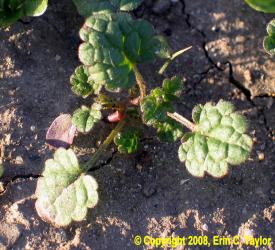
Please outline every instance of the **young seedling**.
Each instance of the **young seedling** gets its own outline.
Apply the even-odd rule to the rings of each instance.
[[[252,139],[246,134],[247,126],[246,119],[240,114],[235,111],[231,103],[221,100],[217,105],[210,103],[196,106],[193,111],[193,123],[177,113],[173,104],[181,95],[183,83],[179,76],[164,80],[161,87],[156,88],[147,93],[147,85],[138,68],[138,64],[151,62],[158,57],[165,59],[161,74],[173,59],[184,51],[172,53],[163,37],[156,35],[152,25],[144,20],[136,20],[130,15],[121,11],[133,10],[142,1],[130,0],[107,0],[81,1],[74,0],[80,13],[88,17],[80,31],[80,36],[83,41],[79,48],[79,58],[82,64],[75,71],[71,78],[71,85],[74,93],[85,98],[89,96],[96,96],[91,106],[83,106],[75,111],[72,117],[72,123],[79,133],[90,133],[96,124],[105,117],[111,123],[117,123],[109,135],[87,162],[80,164],[72,149],[57,148],[53,158],[46,161],[42,177],[38,181],[36,193],[37,197],[36,208],[39,215],[42,219],[57,226],[66,226],[73,221],[80,221],[85,218],[88,208],[94,207],[98,202],[97,184],[94,178],[89,175],[88,171],[95,169],[97,162],[106,151],[109,145],[114,142],[120,153],[134,153],[138,150],[141,123],[156,129],[157,137],[161,140],[172,142],[182,140],[179,150],[179,160],[184,162],[188,171],[196,177],[203,177],[206,173],[215,177],[220,178],[228,172],[229,164],[234,165],[243,163],[248,157],[252,147]],[[184,133],[184,126],[191,131]],[[63,127],[56,124],[55,128]]]
[[[0,0],[0,27],[6,27],[12,24],[21,18],[25,16],[39,16],[43,14],[47,8],[48,0]]]

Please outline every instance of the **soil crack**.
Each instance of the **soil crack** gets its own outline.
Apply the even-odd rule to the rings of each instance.
[[[200,34],[203,39],[202,48],[204,52],[205,56],[209,63],[213,67],[209,67],[205,72],[200,73],[201,77],[198,83],[200,83],[206,76],[211,69],[215,68],[220,71],[223,72],[227,69],[219,65],[227,65],[228,65],[229,69],[229,73],[228,78],[229,82],[234,85],[237,89],[243,93],[247,100],[252,106],[257,108],[259,112],[259,119],[263,119],[264,125],[267,131],[271,131],[271,128],[269,128],[265,114],[263,108],[259,108],[257,104],[253,101],[253,98],[258,97],[258,96],[252,96],[251,91],[242,84],[237,80],[235,79],[234,74],[234,69],[232,63],[229,61],[224,62],[219,64],[214,61],[208,52],[207,48],[206,47],[207,41],[207,37],[206,33],[199,29],[194,25],[191,22],[191,16],[186,10],[186,5],[185,0],[179,0],[182,4],[182,13],[185,19],[185,21],[187,25],[190,29],[193,29]],[[266,97],[264,96],[259,96],[261,97]]]
[[[37,179],[42,176],[40,175],[29,174],[27,175],[17,175],[2,182],[3,184],[3,189],[0,193],[0,195],[6,192],[7,189],[9,185],[17,181],[17,180],[24,179],[22,180],[33,179]]]

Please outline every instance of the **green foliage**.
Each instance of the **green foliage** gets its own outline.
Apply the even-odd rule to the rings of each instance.
[[[252,148],[252,139],[245,133],[247,129],[247,122],[244,116],[235,112],[234,107],[231,103],[220,100],[217,105],[209,103],[195,107],[193,111],[193,119],[195,123],[195,129],[193,132],[186,134],[183,138],[183,142],[179,149],[179,157],[181,161],[185,163],[187,169],[193,176],[202,177],[207,173],[215,177],[220,178],[227,174],[229,164],[234,165],[240,164],[246,161]]]
[[[10,25],[17,21],[19,19],[25,16],[38,16],[43,14],[47,8],[48,0],[0,0],[0,27],[5,27]]]
[[[164,80],[162,88],[154,88],[149,95],[145,97],[141,104],[141,109],[144,123],[157,129],[157,132],[160,139],[167,141],[175,141],[182,136],[182,127],[176,122],[167,116],[167,112],[173,112],[174,108],[171,102],[178,98],[182,90],[183,85],[181,79],[177,77],[173,77],[172,79],[166,79]]]
[[[274,56],[275,54],[275,19],[274,19],[270,21],[267,27],[267,31],[268,35],[269,36],[265,37],[263,44],[264,48],[270,55]]]
[[[80,15],[87,16],[89,16],[96,12],[106,12],[125,11],[130,11],[135,9],[141,4],[142,0],[72,0],[75,4]]]
[[[0,162],[0,178],[3,176],[4,172],[4,168],[2,164]]]
[[[245,0],[247,4],[248,4],[253,8],[258,11],[261,11],[267,13],[275,13],[275,0]]]
[[[74,73],[71,77],[70,81],[72,86],[72,90],[76,95],[81,96],[84,98],[92,94],[99,94],[99,93],[101,89],[101,85],[98,84],[91,80],[89,80],[89,76],[88,69],[87,67],[82,65],[82,66],[77,67]]]
[[[79,57],[81,62],[88,67],[89,77],[89,81],[96,82],[99,86],[104,85],[107,90],[117,92],[121,89],[130,89],[135,83],[135,76],[133,70],[133,65],[137,63],[142,63],[152,61],[155,57],[159,49],[159,40],[155,38],[153,26],[144,20],[134,20],[127,14],[114,14],[106,13],[104,14],[97,14],[89,17],[80,31],[80,38],[84,41],[79,48]]]
[[[94,103],[91,108],[89,108],[85,106],[83,106],[75,111],[72,118],[72,122],[76,127],[79,132],[86,133],[90,132],[96,123],[102,118],[101,109],[101,105]]]
[[[88,208],[94,207],[98,202],[97,184],[93,177],[85,174],[88,170],[96,170],[95,165],[112,141],[116,144],[120,153],[130,154],[137,151],[139,144],[139,134],[137,130],[127,128],[123,129],[127,124],[133,124],[142,119],[143,123],[156,129],[158,138],[167,141],[175,141],[183,137],[183,142],[179,149],[179,157],[182,162],[186,162],[186,166],[189,172],[195,176],[202,177],[207,173],[215,177],[223,177],[228,171],[228,164],[234,165],[242,163],[248,158],[252,145],[252,139],[246,134],[247,126],[245,118],[234,111],[233,105],[221,100],[216,106],[210,103],[196,106],[193,111],[193,118],[195,125],[176,113],[173,102],[177,101],[182,91],[183,83],[179,77],[164,80],[162,86],[154,89],[146,96],[146,84],[138,68],[138,64],[153,61],[157,56],[166,60],[160,71],[161,75],[173,60],[191,47],[172,53],[166,39],[156,35],[151,24],[144,20],[134,20],[130,14],[120,12],[134,10],[143,0],[73,0],[80,14],[88,17],[79,33],[83,42],[79,48],[79,59],[83,65],[79,66],[71,77],[70,81],[73,93],[85,98],[94,94],[98,95],[91,108],[83,106],[75,111],[72,118],[73,126],[55,126],[54,135],[65,135],[74,136],[76,127],[79,132],[88,133],[102,117],[101,109],[110,112],[107,117],[108,121],[117,124],[95,153],[84,165],[80,165],[72,150],[59,149],[54,153],[54,158],[46,161],[43,176],[38,181],[36,193],[37,197],[36,208],[39,215],[42,219],[58,226],[67,226],[73,221],[80,221],[85,218]],[[108,95],[104,93],[104,87],[107,91],[116,92],[127,90],[116,99],[114,94]],[[182,124],[186,125],[193,132],[183,135]],[[273,23],[268,30],[269,35],[274,38],[274,28]],[[0,0],[0,8],[2,3],[7,0]],[[135,85],[140,90],[135,92]],[[36,14],[28,10],[28,14]],[[19,12],[17,18],[23,13]],[[266,44],[271,44],[269,39]]]
[[[43,173],[43,177],[39,178],[37,185],[36,194],[37,198],[36,205],[37,212],[42,219],[56,226],[67,226],[73,221],[80,221],[84,219],[87,213],[88,208],[92,208],[97,204],[98,198],[97,190],[98,186],[93,177],[83,174],[82,170],[74,153],[71,149],[67,150],[60,148],[54,153],[54,158],[46,161],[45,165],[45,169]]]
[[[139,142],[138,135],[138,131],[133,129],[128,129],[128,130],[121,132],[118,133],[114,139],[114,143],[117,145],[119,153],[130,154],[136,152],[138,148]]]

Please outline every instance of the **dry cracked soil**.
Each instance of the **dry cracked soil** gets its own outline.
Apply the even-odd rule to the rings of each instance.
[[[66,228],[56,228],[44,222],[37,216],[34,206],[35,199],[34,195],[37,179],[43,170],[43,162],[54,153],[45,145],[45,133],[52,120],[61,113],[70,113],[84,102],[70,91],[69,78],[78,63],[77,48],[79,44],[78,31],[83,21],[69,0],[49,1],[49,8],[43,16],[36,18],[24,18],[8,29],[0,30],[0,158],[5,168],[0,197],[0,249],[115,249],[157,249],[151,246],[135,246],[133,242],[135,235],[158,237],[205,235],[211,239],[214,235],[229,237],[248,233],[256,236],[272,237],[275,242],[275,228],[274,224],[275,206],[275,61],[263,51],[262,45],[266,24],[275,15],[266,15],[253,10],[240,0],[153,1],[147,0],[134,14],[137,18],[142,17],[151,21],[159,33],[165,35],[175,51],[188,46],[193,46],[190,51],[175,61],[166,73],[166,77],[178,74],[186,79],[184,92],[176,106],[179,112],[189,119],[193,107],[198,103],[223,99],[233,102],[250,122],[249,132],[254,139],[253,151],[248,162],[237,167],[232,167],[228,176],[218,181],[210,177],[197,179],[189,175],[184,166],[177,158],[178,143],[160,143],[149,128],[141,141],[142,149],[134,155],[124,156],[111,149],[109,154],[99,164],[99,168],[92,173],[99,183],[100,200],[98,206],[90,211],[85,221],[73,224]],[[80,156],[93,152],[98,140],[102,140],[110,125],[103,122],[96,135],[78,136],[73,147]],[[156,73],[162,62],[140,67],[150,89],[157,86],[163,79]],[[206,249],[195,246],[184,246],[176,249]],[[218,249],[236,249],[237,246],[218,247]],[[241,244],[238,249],[255,249]]]

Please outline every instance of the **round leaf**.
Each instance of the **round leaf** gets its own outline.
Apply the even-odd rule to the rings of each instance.
[[[82,170],[78,162],[77,158],[72,150],[67,150],[60,148],[54,153],[54,158],[46,161],[45,165],[45,169],[43,173],[43,177],[39,178],[36,191],[37,200],[35,205],[39,216],[45,221],[59,227],[68,225],[73,221],[82,221],[86,216],[88,208],[92,208],[98,203],[97,183],[93,177],[82,174]]]
[[[216,106],[211,103],[204,104],[204,106],[200,105],[193,110],[193,119],[195,123],[195,131],[186,135],[183,139],[183,142],[179,149],[179,159],[184,162],[188,171],[193,175],[199,177],[203,177],[207,173],[217,178],[222,177],[227,174],[229,164],[236,165],[243,163],[248,159],[252,146],[252,139],[245,133],[247,129],[247,122],[244,116],[234,111],[234,107],[231,103],[221,100]]]

